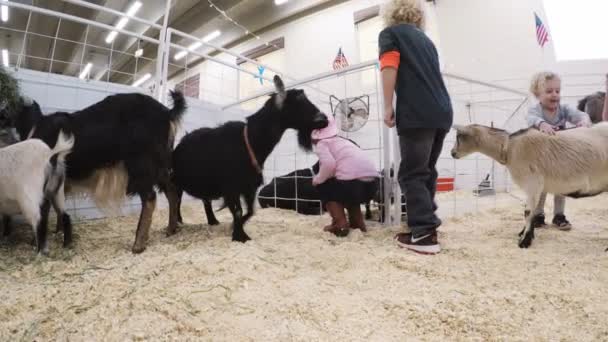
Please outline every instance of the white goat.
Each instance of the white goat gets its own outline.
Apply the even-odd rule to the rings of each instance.
[[[33,229],[36,241],[36,252],[48,255],[47,234],[48,217],[51,201],[63,211],[64,207],[63,185],[65,177],[65,156],[70,153],[75,140],[72,135],[66,135],[62,131],[53,150],[40,139],[31,139],[5,147],[0,149],[0,213],[4,215],[11,215],[22,214]],[[67,232],[68,227],[64,226],[64,239],[71,238],[71,232]]]
[[[519,247],[526,248],[530,246],[534,237],[534,230],[531,219],[538,213],[530,213],[537,208],[540,197],[543,192],[568,196],[574,198],[595,196],[608,190],[608,122],[601,122],[589,128],[581,128],[558,131],[555,136],[546,135],[535,129],[527,129],[511,134],[505,131],[480,125],[454,126],[457,131],[457,140],[451,152],[454,158],[458,159],[475,152],[480,152],[506,166],[515,182],[526,194],[526,225],[520,234]]]

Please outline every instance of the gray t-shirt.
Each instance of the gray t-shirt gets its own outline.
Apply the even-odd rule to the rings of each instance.
[[[575,125],[585,121],[590,121],[589,115],[567,104],[560,104],[557,112],[554,118],[552,119],[543,111],[540,103],[539,103],[529,109],[527,119],[528,126],[538,128],[541,122],[545,122],[560,129],[566,128],[566,123],[568,122]]]

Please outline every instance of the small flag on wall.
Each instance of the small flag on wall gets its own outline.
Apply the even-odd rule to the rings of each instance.
[[[345,56],[343,52],[342,51],[341,46],[333,62],[333,68],[334,70],[338,70],[348,66],[349,65]]]
[[[538,44],[542,47],[549,41],[549,34],[545,26],[542,22],[538,15],[534,13],[535,17],[536,27],[536,35]]]
[[[265,67],[263,66],[258,66],[258,76],[254,76],[254,78],[259,78],[260,84],[263,85],[264,83],[263,74],[265,70]]]

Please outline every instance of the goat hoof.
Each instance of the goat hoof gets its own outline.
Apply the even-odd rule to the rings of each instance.
[[[244,234],[240,236],[233,236],[232,240],[235,241],[241,242],[242,243],[246,243],[244,242],[248,241],[252,239],[246,234]]]
[[[176,227],[172,229],[169,227],[167,227],[166,232],[166,236],[169,237],[176,234],[177,230],[177,227]]]
[[[530,247],[534,236],[532,235],[534,234],[528,234],[526,235],[525,235],[520,239],[519,244],[518,244],[520,248],[526,248]]]
[[[143,252],[146,248],[145,246],[140,246],[134,245],[132,249],[132,253],[137,254],[139,254]]]
[[[208,224],[212,226],[215,226],[220,224],[220,222],[216,220],[211,220],[213,221],[209,221]]]
[[[63,244],[63,248],[66,249],[71,249],[73,248],[73,244],[70,240],[70,242],[64,242]]]

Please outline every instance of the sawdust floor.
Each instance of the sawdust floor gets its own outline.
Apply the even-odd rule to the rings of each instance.
[[[433,257],[417,255],[395,247],[392,238],[399,228],[382,228],[374,224],[366,235],[356,231],[346,238],[335,238],[320,230],[329,217],[310,217],[275,209],[260,210],[245,228],[254,240],[245,244],[230,242],[228,211],[219,212],[220,226],[208,227],[203,221],[202,205],[189,203],[183,210],[187,224],[173,237],[165,237],[166,210],[156,211],[148,248],[142,255],[130,254],[137,216],[75,223],[75,249],[61,250],[61,236],[53,236],[49,258],[33,255],[30,229],[19,229],[0,246],[0,341],[181,340],[246,341],[400,341],[412,339],[435,340],[484,340],[589,341],[608,340],[608,251],[608,195],[567,202],[567,214],[574,227],[569,233],[550,228],[539,231],[531,249],[521,250],[516,245],[523,209],[518,203],[457,218],[445,219],[440,234],[443,252]]]

